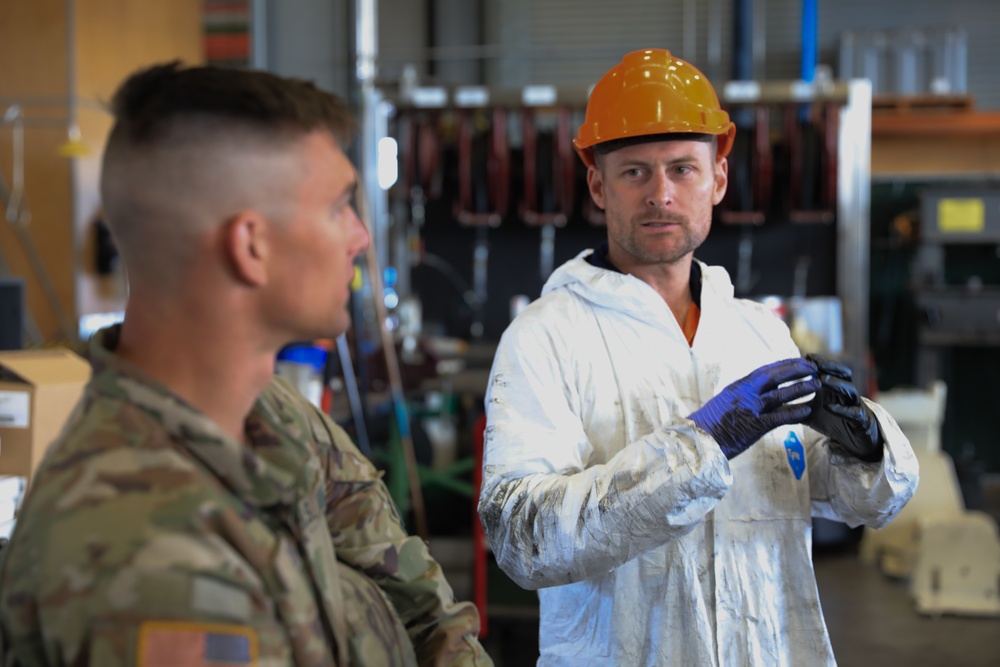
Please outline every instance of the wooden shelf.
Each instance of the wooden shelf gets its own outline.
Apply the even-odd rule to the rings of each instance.
[[[871,172],[872,178],[957,177],[1000,177],[1000,112],[950,111],[937,109],[933,111],[873,111],[872,123]]]
[[[974,97],[964,95],[944,95],[928,94],[912,95],[878,94],[873,96],[872,103],[873,111],[877,113],[884,111],[909,113],[911,112],[972,111],[974,106]]]
[[[899,113],[873,111],[872,122],[872,137],[896,135],[914,136],[931,135],[1000,135],[1000,112],[984,112],[966,111],[952,112],[936,111]]]

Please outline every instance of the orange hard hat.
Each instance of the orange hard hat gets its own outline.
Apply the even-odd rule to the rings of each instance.
[[[692,133],[716,135],[718,139],[717,157],[725,157],[731,150],[735,135],[735,125],[721,108],[716,92],[706,77],[690,63],[675,57],[666,49],[647,49],[629,53],[600,79],[591,92],[584,122],[579,128],[574,144],[576,151],[587,166],[594,166],[593,146],[608,141],[666,133]]]

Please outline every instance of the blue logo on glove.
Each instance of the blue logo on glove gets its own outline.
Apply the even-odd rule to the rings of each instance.
[[[797,480],[801,479],[806,467],[804,448],[801,442],[795,432],[790,432],[784,442],[789,464]]]

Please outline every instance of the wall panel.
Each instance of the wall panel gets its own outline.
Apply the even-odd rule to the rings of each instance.
[[[63,327],[37,281],[23,250],[6,222],[0,222],[0,246],[13,274],[26,277],[28,308],[43,342],[75,335],[77,315],[122,307],[124,292],[120,278],[114,283],[94,275],[91,254],[92,223],[99,210],[97,187],[99,161],[111,119],[102,107],[125,74],[145,64],[177,58],[193,63],[201,61],[201,0],[176,0],[154,3],[143,0],[3,0],[0,4],[0,109],[20,104],[25,113],[25,195],[32,214],[30,233],[68,321]],[[11,127],[0,127],[0,170],[9,186],[12,179]],[[68,158],[59,152],[67,140],[71,117],[77,119],[86,154]]]
[[[661,0],[621,0],[611,3],[601,0],[486,0],[487,40],[499,56],[489,67],[489,84],[500,86],[517,86],[538,83],[565,85],[590,85],[626,51],[653,45],[663,46],[693,62],[715,81],[728,80],[731,70],[732,0]],[[1000,20],[1000,3],[995,0],[956,0],[946,3],[929,0],[827,0],[819,2],[819,33],[820,63],[829,65],[837,77],[839,41],[843,31],[878,30],[961,28],[968,37],[968,87],[981,109],[1000,109],[1000,78],[993,74],[994,65],[1000,58],[1000,41],[993,35]],[[762,14],[761,23],[765,40],[763,71],[754,76],[774,80],[799,77],[801,36],[801,2],[797,0],[757,0],[754,10]],[[693,11],[694,37],[684,34],[684,11]]]

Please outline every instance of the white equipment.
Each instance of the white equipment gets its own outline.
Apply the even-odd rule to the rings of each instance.
[[[1000,538],[995,520],[987,513],[966,510],[951,457],[941,451],[940,434],[946,399],[946,385],[936,380],[927,390],[899,389],[881,393],[878,401],[894,418],[910,440],[920,465],[920,482],[913,497],[893,521],[881,530],[865,529],[860,548],[860,557],[865,563],[876,564],[889,576],[910,579],[910,590],[919,613],[935,615],[945,613],[1000,616]]]
[[[910,585],[910,591],[915,600],[917,611],[923,614],[937,615],[946,613],[976,615],[1000,616],[1000,537],[995,519],[987,513],[976,511],[966,511],[960,514],[952,514],[921,518],[918,522],[919,540]]]

